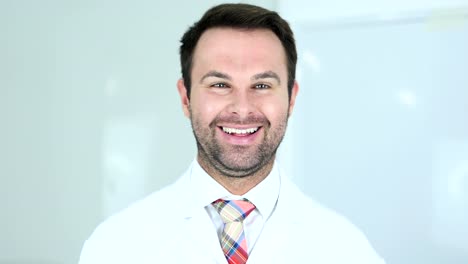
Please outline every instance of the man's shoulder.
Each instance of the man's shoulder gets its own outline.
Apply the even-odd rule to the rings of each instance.
[[[329,258],[333,255],[340,260],[346,260],[350,263],[383,263],[363,232],[345,216],[326,206],[302,192],[294,183],[287,187],[283,203],[278,208],[282,218],[289,223],[287,235],[291,237],[295,241],[308,241],[305,243],[318,251],[313,253],[316,256]],[[294,245],[300,249],[301,242]],[[355,262],[350,260],[356,260]]]
[[[356,231],[360,230],[353,224],[346,217],[320,202],[316,199],[306,194],[298,188],[296,184],[289,180],[284,183],[285,187],[280,197],[279,203],[282,213],[291,216],[291,214],[298,216],[291,219],[291,221],[312,226],[319,226],[323,230],[332,231],[327,229],[329,228],[335,230],[337,229],[341,231],[347,230]]]
[[[150,194],[132,203],[125,208],[109,217],[98,226],[98,229],[114,229],[125,230],[125,227],[129,227],[136,228],[140,226],[144,226],[146,222],[155,224],[160,223],[163,221],[172,221],[177,216],[177,212],[174,207],[172,202],[176,199],[180,199],[178,190],[181,189],[180,183],[176,182]]]
[[[87,240],[84,245],[80,259],[80,263],[132,263],[124,260],[134,258],[134,256],[142,255],[142,252],[149,252],[152,250],[146,248],[150,245],[156,248],[160,247],[165,240],[170,235],[171,227],[178,225],[178,221],[184,221],[180,212],[175,209],[172,203],[183,189],[179,181],[153,193],[133,203],[126,208],[115,214],[109,217],[98,226]]]
[[[329,207],[307,196],[305,194],[301,205],[303,209],[301,218],[306,221],[300,221],[308,226],[307,230],[317,235],[320,234],[325,238],[336,242],[337,239],[344,243],[348,241],[353,243],[360,242],[367,244],[367,239],[362,231],[352,221],[342,214],[341,214]]]

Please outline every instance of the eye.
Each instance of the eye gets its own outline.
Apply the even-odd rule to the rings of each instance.
[[[210,86],[213,86],[211,87],[218,88],[228,88],[228,85],[224,83],[216,83]]]
[[[270,88],[270,86],[266,84],[260,83],[258,84],[257,84],[253,87],[256,89],[266,89]]]

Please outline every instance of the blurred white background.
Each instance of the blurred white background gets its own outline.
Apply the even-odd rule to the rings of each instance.
[[[135,200],[171,182],[184,171],[195,155],[195,145],[188,120],[183,117],[175,84],[180,75],[178,49],[180,36],[208,7],[224,1],[136,1],[130,2],[118,1],[0,0],[0,242],[0,264],[71,264],[77,262],[82,244],[101,220]],[[421,0],[417,1],[303,1],[261,0],[248,2],[276,10],[290,21],[296,33],[299,51],[298,77],[301,87],[297,106],[280,154],[280,161],[304,191],[348,217],[365,232],[375,247],[388,263],[468,263],[468,76],[466,72],[468,56],[468,1]]]

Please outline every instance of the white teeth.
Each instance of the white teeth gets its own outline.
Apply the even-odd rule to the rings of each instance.
[[[222,128],[225,133],[232,134],[251,134],[257,131],[258,129],[258,127],[254,128],[242,129],[231,128],[223,127]]]

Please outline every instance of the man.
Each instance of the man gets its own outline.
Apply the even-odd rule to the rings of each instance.
[[[177,85],[184,113],[190,119],[198,148],[197,158],[178,181],[140,201],[102,223],[84,245],[80,264],[195,263],[303,263],[328,264],[378,264],[383,263],[360,231],[342,217],[316,203],[305,196],[288,180],[275,161],[276,151],[284,135],[289,117],[292,113],[299,87],[295,80],[295,71],[297,56],[293,34],[287,23],[277,13],[255,6],[243,4],[224,4],[212,8],[184,34],[180,49],[182,76]]]

